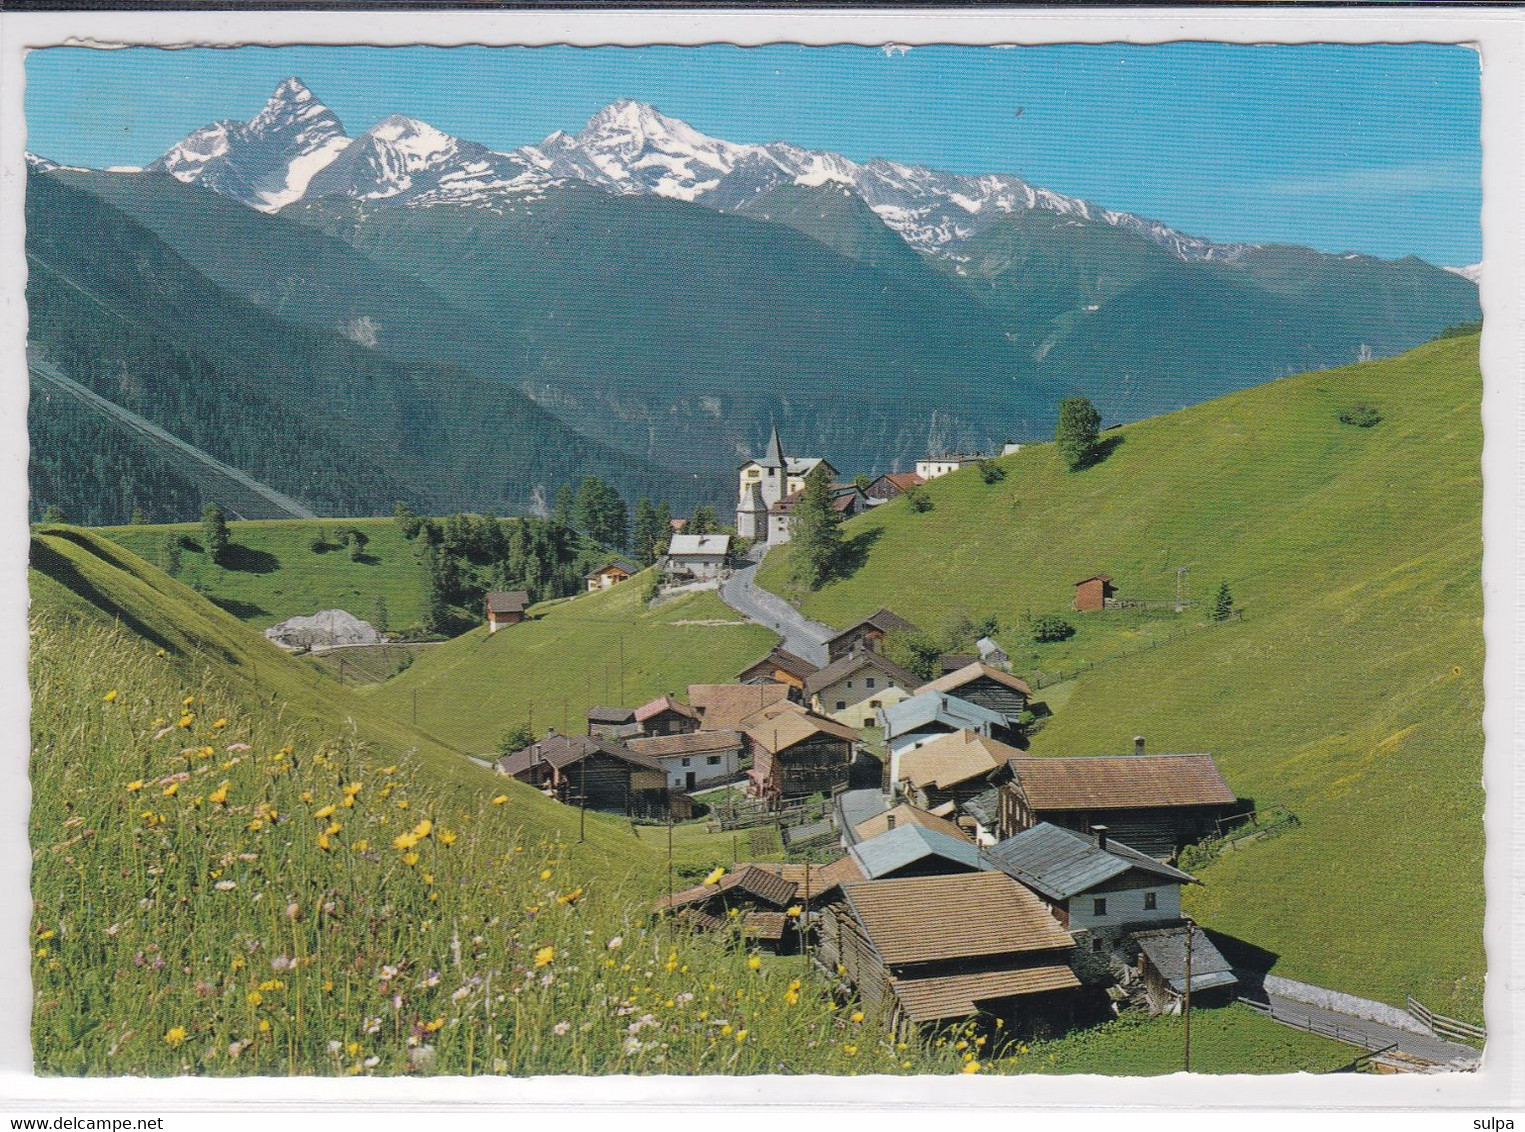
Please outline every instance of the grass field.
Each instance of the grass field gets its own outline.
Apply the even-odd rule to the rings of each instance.
[[[961,615],[998,614],[1017,672],[1053,671],[1132,650],[1170,624],[1190,632],[1082,673],[1032,746],[1035,755],[1120,753],[1141,733],[1154,751],[1210,751],[1239,795],[1289,807],[1303,822],[1293,833],[1224,856],[1205,870],[1188,906],[1210,926],[1278,954],[1277,972],[1399,1004],[1407,992],[1445,1012],[1479,1019],[1483,976],[1480,380],[1474,336],[1437,341],[1396,359],[1294,377],[1109,433],[1115,446],[1102,462],[1077,474],[1062,470],[1049,444],[1001,460],[1007,478],[989,486],[972,470],[934,481],[925,490],[936,506],[918,515],[896,500],[846,527],[868,550],[857,572],[803,600],[807,614],[841,625],[884,604],[930,629]],[[1010,629],[1024,613],[1066,611],[1076,580],[1104,570],[1116,579],[1120,597],[1170,597],[1179,565],[1189,567],[1192,594],[1201,600],[1226,579],[1244,620],[1209,626],[1201,608],[1183,615],[1069,614],[1081,631],[1062,646],[1033,646]],[[1358,401],[1376,406],[1383,420],[1368,430],[1339,423],[1337,414]],[[787,554],[769,555],[763,582],[786,591]]]
[[[229,523],[231,546],[228,566],[213,564],[200,550],[182,550],[178,579],[260,630],[297,615],[309,615],[323,609],[342,608],[362,619],[372,621],[378,596],[385,601],[391,630],[401,630],[424,619],[427,577],[416,555],[416,544],[406,540],[392,519],[274,520]],[[160,548],[167,537],[183,535],[200,544],[200,524],[99,527],[98,532],[162,568]],[[369,539],[360,561],[351,561],[349,549],[336,544],[340,530],[360,529]],[[318,554],[311,547],[320,530],[328,535],[330,548]]]
[[[538,607],[534,618],[489,635],[484,626],[429,650],[396,678],[366,693],[367,701],[399,718],[412,719],[416,695],[418,725],[451,743],[473,751],[491,753],[502,733],[513,724],[532,721],[537,732],[549,727],[581,734],[585,727],[585,709],[594,704],[639,705],[667,691],[685,695],[688,683],[728,681],[745,665],[763,655],[777,639],[771,632],[750,624],[737,624],[738,616],[710,592],[697,593],[648,609],[643,598],[643,575],[608,590]]]

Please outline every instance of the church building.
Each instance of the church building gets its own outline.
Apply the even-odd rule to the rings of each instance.
[[[769,523],[770,511],[781,517],[787,513],[784,502],[804,489],[806,476],[821,467],[830,476],[835,476],[837,470],[823,459],[814,457],[790,457],[784,455],[776,425],[763,457],[742,463],[739,470],[739,498],[737,512],[737,531],[740,537],[776,545],[789,540],[789,522],[779,520]]]

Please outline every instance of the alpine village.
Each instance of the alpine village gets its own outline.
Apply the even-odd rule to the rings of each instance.
[[[950,337],[975,315],[963,281],[871,204],[871,164],[824,183],[794,172],[744,208],[603,186],[572,157],[635,136],[648,152],[706,136],[641,104],[621,103],[527,158],[487,152],[396,115],[351,141],[301,81],[289,79],[250,123],[218,123],[220,151],[194,136],[148,170],[100,172],[29,158],[34,1048],[39,1071],[65,1074],[1458,1072],[1478,1067],[1482,1051],[1480,444],[1476,283],[1428,264],[1282,250],[1325,287],[1422,296],[1371,318],[1402,333],[1352,352],[1339,334],[1260,356],[1286,323],[1200,362],[1217,375],[1197,397],[1119,398],[1106,379],[1034,369],[1030,405],[999,409],[950,378],[942,418],[911,399],[896,419],[866,383],[856,429],[842,370],[782,397],[688,384],[664,394],[635,369],[580,386],[581,347],[545,349],[561,391],[530,397],[460,345],[508,310],[471,302],[488,242],[523,266],[578,224],[664,225],[706,271],[714,247],[770,248],[755,285],[788,296],[791,274],[821,284],[823,304],[847,302],[860,274],[937,289]],[[1195,260],[1096,212],[1037,203],[1016,217],[1071,216],[1175,270],[1257,287],[1254,249]],[[239,180],[279,137],[329,162],[289,200]],[[452,181],[429,161],[517,164],[493,206],[448,199]],[[552,294],[551,263],[524,276],[566,335],[622,333]],[[404,154],[430,199],[345,186],[388,166],[363,148]],[[1112,346],[1092,351],[1097,369],[1134,365]],[[301,281],[302,303],[276,298],[277,274]],[[234,264],[208,238],[261,252]],[[825,216],[859,234],[833,247]],[[793,344],[767,364],[809,365]]]

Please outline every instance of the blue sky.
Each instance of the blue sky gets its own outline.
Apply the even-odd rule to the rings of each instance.
[[[300,75],[355,135],[389,113],[404,113],[499,149],[537,141],[556,128],[575,131],[601,106],[621,96],[648,102],[706,132],[738,141],[785,140],[862,159],[878,156],[955,171],[1015,173],[1040,186],[1165,221],[1190,233],[1224,241],[1285,242],[1392,257],[1413,253],[1438,264],[1462,265],[1480,260],[1480,72],[1476,52],[1442,45],[1175,46],[918,47],[904,54],[862,47],[444,48],[291,47],[191,50],[54,48],[31,53],[27,62],[28,149],[56,160],[95,167],[145,164],[196,127],[217,118],[251,118],[283,76]]]

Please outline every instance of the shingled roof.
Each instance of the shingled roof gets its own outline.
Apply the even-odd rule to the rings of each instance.
[[[1126,809],[1176,806],[1231,805],[1237,800],[1232,790],[1227,786],[1210,754],[1176,754],[1085,757],[1011,758],[1006,764],[1034,811],[1051,811]]]
[[[746,719],[743,729],[750,738],[765,750],[776,754],[820,734],[854,743],[860,738],[856,731],[834,721],[805,711],[786,701],[781,701],[778,705],[753,714]]]
[[[1193,876],[1110,838],[1105,848],[1099,847],[1093,837],[1046,823],[1039,823],[985,850],[985,859],[992,865],[1052,900],[1063,901],[1133,869],[1138,869],[1177,883],[1196,883]]]
[[[702,729],[708,730],[727,729],[733,730],[741,726],[743,720],[754,713],[788,698],[789,688],[782,684],[693,684],[688,687],[689,703],[698,713]]]
[[[697,719],[698,715],[689,705],[684,704],[670,696],[663,695],[635,709],[634,717],[637,722],[643,722],[665,711],[672,711],[684,717]]]
[[[1185,963],[1187,927],[1176,927],[1134,933],[1132,938],[1137,942],[1142,952],[1178,994],[1186,990]],[[1192,925],[1191,930],[1192,959],[1190,987],[1194,993],[1215,987],[1232,985],[1238,981],[1230,964],[1199,926]]]
[[[722,894],[732,894],[749,897],[779,909],[786,908],[794,898],[797,888],[795,884],[763,869],[750,866],[742,866],[725,874],[716,883],[701,885],[659,899],[655,906],[658,912],[678,909],[701,903]]]
[[[625,745],[631,750],[657,758],[685,755],[706,754],[740,749],[743,744],[741,738],[735,731],[723,730],[713,730],[681,734],[631,738],[625,740]]]
[[[761,667],[773,667],[789,673],[802,681],[816,671],[819,666],[780,647],[775,647],[766,655],[744,669],[737,675],[740,680],[745,674]]]
[[[931,692],[956,693],[959,689],[983,677],[1020,692],[1025,696],[1032,694],[1029,685],[1019,678],[976,660],[972,663],[948,673],[916,689],[916,693]]]
[[[850,625],[839,632],[828,641],[828,645],[867,626],[878,629],[883,632],[920,632],[919,627],[885,608],[881,608],[874,613]]]
[[[545,763],[559,770],[579,762],[590,755],[601,753],[640,769],[663,772],[662,765],[650,755],[634,751],[620,744],[589,736],[569,736],[550,734],[540,741],[501,758],[496,765],[501,772],[510,775],[517,775],[540,763]]]
[[[966,874],[854,882],[842,887],[849,907],[882,960],[889,966],[1073,948],[1074,938],[1057,923],[1039,898],[1001,872],[975,872]]]
[[[938,857],[952,864],[955,869],[974,870],[982,867],[979,849],[967,840],[913,824],[903,825],[854,844],[848,851],[865,877],[875,879],[897,871],[930,857]]]
[[[1081,985],[1071,968],[1063,964],[1040,966],[1005,966],[989,971],[907,979],[892,979],[891,988],[910,1021],[919,1023],[966,1017],[976,1012],[980,1002],[1074,988]]]
[[[889,831],[892,823],[896,829],[906,826],[917,826],[943,834],[951,838],[968,841],[967,836],[954,822],[908,803],[902,803],[866,818],[855,825],[854,834],[857,840],[861,841],[876,837]]]
[[[806,696],[812,696],[853,675],[863,668],[871,667],[882,673],[902,688],[910,690],[916,683],[918,677],[878,653],[866,650],[853,653],[834,662],[807,677],[803,683]]]
[[[978,777],[987,776],[1011,759],[1023,757],[1021,752],[1017,749],[969,730],[959,730],[933,740],[901,755],[898,776],[918,788],[946,789]]]
[[[522,613],[530,604],[529,594],[525,591],[504,591],[502,592],[489,592],[485,597],[487,612],[494,614]]]

